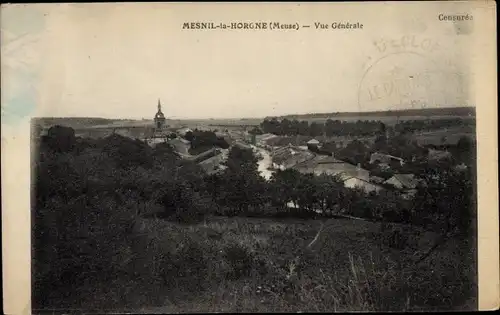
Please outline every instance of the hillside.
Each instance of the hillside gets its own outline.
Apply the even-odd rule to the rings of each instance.
[[[441,108],[409,109],[393,111],[383,111],[361,112],[342,112],[320,113],[301,114],[278,116],[278,118],[297,119],[324,118],[361,117],[369,118],[370,117],[394,117],[417,116],[451,116],[466,117],[475,116],[475,107],[451,107],[449,108]],[[273,117],[265,117],[268,119]]]
[[[32,123],[40,125],[43,127],[49,127],[55,125],[63,125],[69,127],[75,128],[75,129],[94,126],[108,124],[118,121],[118,119],[110,119],[95,117],[37,117],[32,119]]]

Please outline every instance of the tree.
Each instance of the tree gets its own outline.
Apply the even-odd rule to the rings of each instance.
[[[458,161],[463,163],[469,166],[473,166],[475,163],[475,159],[476,151],[475,144],[470,138],[466,136],[462,136],[457,143],[457,144],[453,150],[454,156],[456,156]]]
[[[192,140],[193,142],[194,135],[192,131],[188,131],[184,136],[185,139],[191,142]]]
[[[339,204],[343,193],[345,188],[339,178],[335,176],[331,176],[323,174],[315,178],[315,198],[317,201],[317,206],[322,212],[324,214],[328,212],[338,212],[340,208]]]
[[[315,122],[312,122],[309,128],[309,135],[313,137],[317,137],[322,135],[323,133],[323,125],[319,123]]]
[[[259,135],[263,134],[263,132],[259,127],[255,126],[254,128],[249,131],[249,133],[255,135]]]
[[[299,129],[299,130],[298,134],[303,135],[309,135],[309,122],[304,120],[300,122],[298,127]]]
[[[134,140],[117,134],[113,134],[103,140],[103,152],[106,152],[117,164],[121,168],[128,168],[140,166],[147,167],[151,167],[153,164],[153,159],[152,148],[140,140]]]
[[[72,150],[75,146],[76,142],[75,132],[73,128],[57,125],[56,125],[49,128],[46,137],[44,137],[44,141],[50,149],[56,152],[68,152]]]
[[[382,151],[382,152],[387,150],[387,146],[388,146],[387,140],[385,137],[385,136],[380,135],[378,136],[377,136],[373,144],[372,149],[374,151]]]
[[[419,185],[415,201],[414,215],[421,215],[426,222],[439,231],[446,237],[454,235],[468,236],[473,228],[472,223],[475,219],[475,197],[476,193],[473,184],[472,171],[460,172],[456,171],[453,167],[445,162],[441,162],[437,167],[428,167],[421,175],[425,184]]]
[[[378,132],[383,135],[385,136],[386,129],[386,125],[382,122],[379,122],[378,125],[379,125]]]
[[[223,178],[218,174],[211,174],[207,176],[206,176],[204,181],[205,185],[205,192],[206,192],[211,196],[212,202],[217,206],[220,200],[220,197],[224,188],[223,186],[224,182]]]
[[[284,170],[278,170],[273,174],[270,182],[270,186],[272,191],[272,198],[271,200],[274,205],[279,207],[285,209],[288,202],[292,202],[294,205],[298,205],[299,194],[298,190],[298,186],[300,179],[301,174],[297,170],[291,169]]]
[[[359,164],[363,164],[368,161],[369,161],[370,157],[370,153],[367,146],[359,140],[354,140],[348,143],[346,147],[339,150],[338,154],[338,158],[346,160],[356,165]]]
[[[413,222],[419,221],[426,225],[440,234],[440,235],[431,248],[417,259],[416,263],[420,263],[428,257],[437,249],[453,238],[464,239],[470,239],[476,233],[477,205],[477,196],[472,179],[472,171],[458,172],[449,166],[441,165],[441,168],[429,167],[423,175],[426,184],[419,185],[417,193],[414,199],[414,206],[411,213]]]
[[[229,152],[228,158],[225,164],[226,168],[223,175],[225,180],[223,198],[220,198],[224,206],[229,206],[232,214],[248,212],[249,208],[260,205],[264,202],[263,198],[265,192],[264,181],[260,176],[258,172],[258,161],[251,149],[245,149],[234,145]]]
[[[314,174],[304,174],[299,177],[299,181],[297,187],[297,192],[299,193],[297,197],[299,207],[305,214],[314,216],[318,201],[318,198],[316,194],[316,184]]]
[[[205,205],[202,199],[200,193],[194,190],[192,185],[187,179],[180,179],[173,181],[168,181],[165,187],[165,192],[161,201],[165,208],[166,216],[177,221],[184,222],[199,222],[204,216],[206,203]]]
[[[331,141],[323,144],[321,150],[324,152],[328,152],[329,154],[336,153],[337,151],[337,146],[335,141]]]
[[[325,125],[325,132],[326,136],[330,137],[334,135],[335,133],[335,124],[333,120],[331,119],[327,119]]]
[[[285,118],[285,119],[282,120],[280,124],[280,128],[279,131],[281,135],[293,135],[291,121]]]

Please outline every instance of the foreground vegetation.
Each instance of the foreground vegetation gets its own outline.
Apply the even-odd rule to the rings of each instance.
[[[222,175],[205,176],[195,164],[180,160],[167,145],[159,145],[153,149],[141,142],[116,135],[98,140],[76,138],[71,128],[54,127],[38,141],[34,166],[35,177],[33,198],[34,238],[34,308],[51,308],[118,309],[165,312],[256,311],[413,310],[474,309],[476,296],[475,205],[472,172],[456,172],[452,165],[421,169],[429,184],[420,188],[414,202],[406,202],[394,194],[370,195],[344,189],[335,178],[303,176],[293,172],[280,172],[267,184],[256,172],[256,159],[250,151],[235,147],[231,149],[226,169]],[[340,213],[363,217],[371,221],[338,219]],[[285,207],[288,200],[294,200],[301,207],[295,212]],[[319,215],[314,211],[320,206],[328,215]]]

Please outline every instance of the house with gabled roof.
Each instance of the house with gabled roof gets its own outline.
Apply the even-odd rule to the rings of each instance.
[[[189,154],[189,150],[191,147],[190,141],[187,140],[179,137],[175,137],[177,138],[172,139],[166,142],[169,144],[173,147],[174,147],[175,151],[176,151],[183,154]]]
[[[299,148],[290,146],[282,147],[273,151],[271,156],[274,169],[281,169],[283,170],[304,162],[310,159],[314,158],[314,154],[306,150],[303,150]]]
[[[293,168],[304,174],[311,173],[317,176],[325,174],[323,175],[337,176],[343,183],[346,188],[359,188],[367,192],[379,192],[385,188],[380,185],[369,181],[370,178],[368,170],[364,169],[359,165],[353,165],[344,161],[335,158],[331,156],[325,156],[317,155],[315,158],[295,166]]]
[[[418,186],[418,181],[416,179],[414,174],[396,174],[384,182],[385,184],[389,184],[399,189],[414,189]]]
[[[392,185],[394,187],[399,190],[403,193],[403,197],[407,198],[411,198],[417,191],[416,189],[420,181],[416,178],[414,174],[396,174],[384,182],[384,184]]]
[[[394,162],[398,163],[402,166],[403,166],[405,162],[403,158],[398,157],[391,155],[378,152],[376,152],[371,154],[370,160],[370,164],[376,163],[376,162],[385,164],[389,165]]]
[[[221,153],[220,154],[213,156],[198,163],[199,166],[209,175],[219,173],[223,171],[226,167],[224,163],[227,159],[227,154]]]
[[[364,180],[364,179],[356,177],[357,176],[354,176],[350,177],[344,177],[343,180],[344,186],[348,188],[357,188],[361,189],[366,192],[379,192],[384,189],[384,187],[378,184]]]

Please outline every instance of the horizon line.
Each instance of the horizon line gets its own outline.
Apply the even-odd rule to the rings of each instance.
[[[166,117],[166,120],[237,120],[241,120],[262,119],[274,117],[300,116],[313,115],[326,115],[351,114],[355,115],[358,114],[381,113],[413,111],[421,111],[441,109],[476,108],[472,105],[467,106],[434,107],[420,108],[411,108],[391,110],[392,109],[369,111],[359,111],[327,112],[292,113],[288,114],[258,116],[248,117],[250,116],[230,117],[175,117],[177,116],[170,117]],[[39,118],[85,118],[130,120],[154,120],[154,118],[136,117],[137,118],[129,117],[108,117],[110,118],[99,116],[33,116],[32,119]]]

